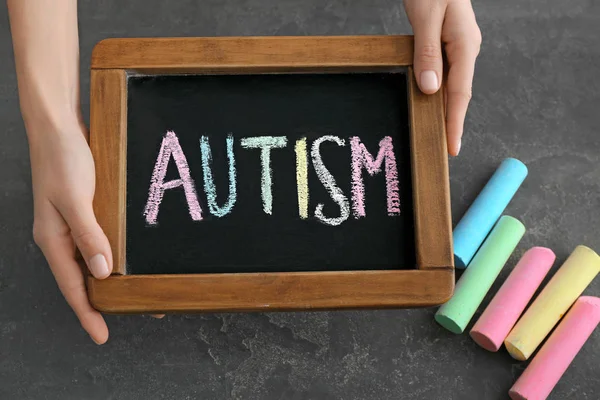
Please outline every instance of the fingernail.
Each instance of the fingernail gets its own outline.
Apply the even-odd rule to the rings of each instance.
[[[107,262],[105,258],[102,254],[98,254],[89,259],[89,267],[94,277],[99,278],[104,278],[108,276],[110,272],[109,273],[109,268]]]
[[[421,90],[427,93],[431,93],[436,92],[439,88],[439,83],[437,75],[433,70],[427,70],[422,72],[420,78]]]
[[[461,148],[462,140],[460,139],[457,146],[457,150],[456,155],[457,155],[457,157],[460,152]]]
[[[95,344],[97,345],[101,345],[104,344],[98,341],[92,336],[90,334],[90,337]]]

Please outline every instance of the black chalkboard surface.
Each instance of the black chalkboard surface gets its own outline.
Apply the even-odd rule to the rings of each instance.
[[[415,254],[408,113],[407,74],[397,73],[130,76],[127,81],[126,264],[128,274],[146,274],[382,270],[415,267]],[[302,185],[306,171],[308,192],[306,204],[300,199],[298,187]],[[263,174],[265,158],[269,158],[271,186]],[[333,176],[336,188],[326,187],[321,178]],[[364,201],[360,207],[360,188],[356,182],[364,183]],[[394,155],[381,151],[392,143]],[[270,151],[257,148],[261,143],[271,147]],[[393,180],[397,171],[397,191]]]

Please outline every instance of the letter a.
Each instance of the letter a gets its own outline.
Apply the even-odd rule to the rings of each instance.
[[[202,213],[197,196],[193,181],[191,178],[187,160],[182,150],[177,137],[173,131],[168,131],[164,137],[161,146],[153,172],[150,186],[148,199],[143,213],[149,225],[155,225],[157,221],[158,212],[165,190],[177,188],[183,186],[191,218],[195,221],[202,220]],[[164,181],[171,155],[175,162],[180,178],[166,182]]]

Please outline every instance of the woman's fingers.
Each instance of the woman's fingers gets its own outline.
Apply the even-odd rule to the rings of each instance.
[[[472,85],[476,60],[479,53],[481,42],[481,34],[476,22],[475,17],[470,1],[460,0],[450,2],[447,9],[442,38],[445,44],[445,49],[449,65],[448,78],[446,85],[447,106],[446,115],[447,122],[448,148],[449,153],[454,156],[458,155],[461,147],[465,117],[471,97]]]
[[[96,279],[103,279],[108,277],[112,271],[113,260],[112,259],[112,253],[109,242],[102,229],[97,222],[91,204],[83,203],[79,206],[74,205],[66,207],[62,214],[70,228],[72,237],[77,247],[81,253],[89,269]],[[152,318],[162,319],[165,315],[163,314],[151,314]]]
[[[481,34],[477,24],[470,0],[404,0],[405,8],[415,36],[414,60],[415,77],[422,92],[432,94],[439,90],[444,76],[442,54],[443,43],[449,66],[445,92],[446,112],[446,127],[448,138],[448,153],[457,156],[460,150],[465,118],[470,99],[475,64],[481,42]]]
[[[77,316],[82,326],[96,344],[104,344],[108,339],[108,328],[101,314],[90,306],[86,291],[84,277],[79,265],[75,259],[75,245],[65,222],[59,213],[49,202],[37,206],[45,209],[35,211],[44,217],[36,223],[34,230],[35,241],[41,249],[47,260],[61,292]]]
[[[414,69],[416,78],[421,91],[427,94],[432,94],[438,91],[442,84],[443,70],[443,65],[441,43],[442,27],[446,10],[446,1],[418,0],[416,1],[405,1],[405,7],[414,32]]]
[[[464,127],[464,122],[471,97],[471,90],[474,66],[474,62],[462,59],[451,65],[448,73],[446,123],[448,142],[448,152],[455,157],[459,154],[461,146]]]
[[[109,242],[102,229],[97,222],[93,210],[91,202],[81,202],[78,204],[73,204],[63,207],[62,214],[71,231],[71,235],[83,257],[87,266],[94,277],[98,279],[103,279],[109,276],[112,271],[113,260]]]

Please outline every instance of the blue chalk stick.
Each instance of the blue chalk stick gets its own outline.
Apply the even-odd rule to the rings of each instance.
[[[466,268],[475,254],[494,226],[528,174],[527,167],[519,160],[512,158],[507,158],[501,164],[455,228],[453,234],[455,267],[460,268]]]

